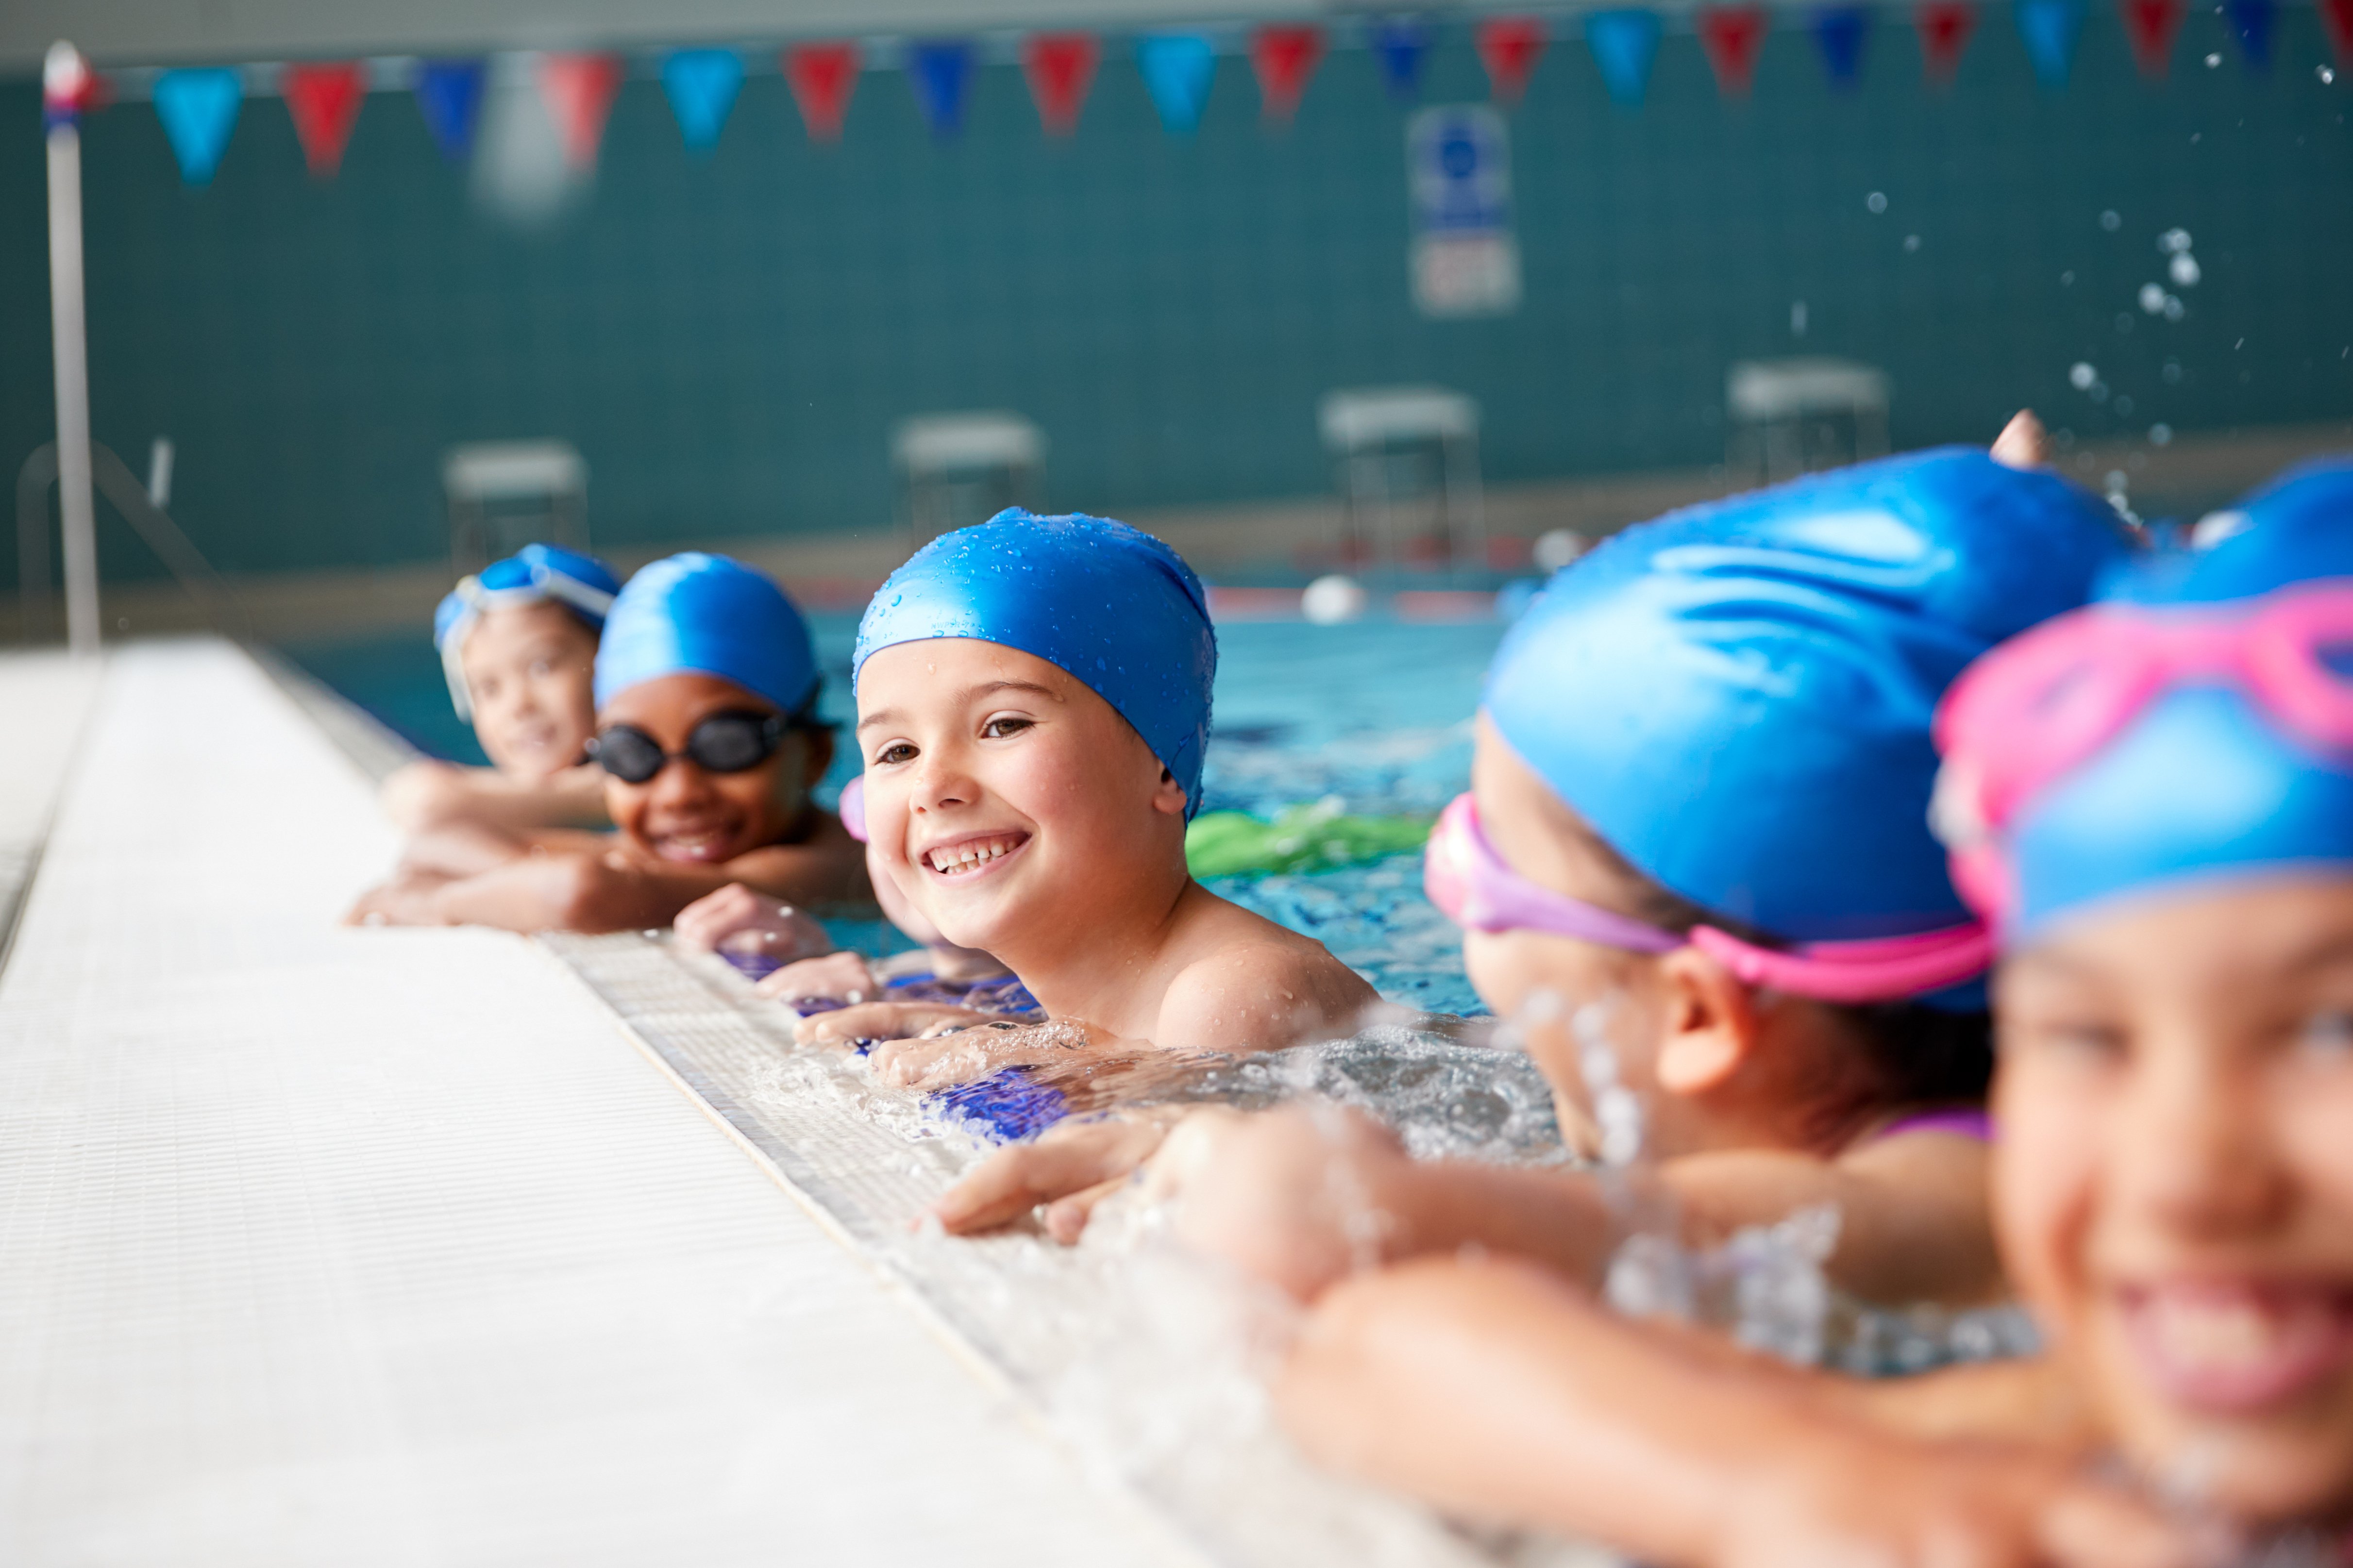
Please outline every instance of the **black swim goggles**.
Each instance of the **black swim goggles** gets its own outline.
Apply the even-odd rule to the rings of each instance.
[[[633,724],[614,724],[601,731],[587,745],[587,757],[625,784],[639,785],[652,782],[670,762],[684,759],[712,773],[744,773],[763,763],[776,752],[790,723],[783,715],[733,710],[711,714],[694,726],[681,752],[666,752],[655,739]]]

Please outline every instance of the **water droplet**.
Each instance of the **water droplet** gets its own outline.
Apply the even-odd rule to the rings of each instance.
[[[2325,85],[2333,84],[2335,78],[2335,73],[2332,68],[2327,65],[2324,64],[2316,68],[2316,77]]]
[[[2168,360],[2163,365],[2160,372],[2162,379],[2168,384],[2177,384],[2181,381],[2183,374],[2183,368],[2178,360]]]
[[[2208,68],[2217,68],[2222,64],[2222,56],[2219,53],[2209,53],[2205,58],[2205,63]]]
[[[2078,362],[2069,371],[2069,380],[2077,390],[2088,390],[2098,379],[2095,368],[2088,362]]]
[[[2071,269],[2063,272],[2060,277],[2061,287],[2071,287],[2075,279],[2075,273]]]
[[[2169,425],[2160,422],[2151,426],[2148,434],[2148,439],[2153,446],[2162,447],[2168,445],[2172,438],[2173,433]]]
[[[1914,234],[1906,237],[1904,242],[1904,248],[1906,253],[1914,253],[1919,249],[1922,242],[1920,236]]]
[[[2102,212],[2099,216],[2099,225],[2105,231],[2115,232],[2120,228],[2122,220],[2119,213],[2112,208]]]
[[[2159,236],[2157,244],[2160,253],[2176,254],[2189,251],[2192,246],[2192,237],[2187,229],[2177,226],[2168,230]]]
[[[2166,298],[2164,305],[2164,315],[2168,321],[2178,321],[2183,319],[2186,314],[2186,309],[2179,297],[2168,294]]]
[[[1883,192],[1872,191],[1866,198],[1866,205],[1869,211],[1874,215],[1883,214],[1887,210],[1888,199]]]
[[[2176,285],[2185,288],[2195,287],[2202,279],[2202,269],[2193,256],[2185,250],[2174,256],[2168,268],[2170,278]]]
[[[2151,314],[2160,314],[2165,309],[2166,290],[2154,281],[2142,285],[2137,297],[2139,305],[2143,311]]]

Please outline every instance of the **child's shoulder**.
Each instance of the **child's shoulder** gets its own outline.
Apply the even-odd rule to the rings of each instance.
[[[1250,1050],[1275,1048],[1323,1033],[1350,1033],[1358,1012],[1379,999],[1373,988],[1319,942],[1204,892],[1213,904],[1200,910],[1197,932],[1162,998],[1155,1042],[1181,1048]]]

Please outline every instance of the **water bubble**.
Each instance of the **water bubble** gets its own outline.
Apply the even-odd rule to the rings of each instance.
[[[2324,64],[2316,68],[2316,77],[2325,85],[2333,84],[2335,78],[2335,73],[2332,68],[2327,65]]]
[[[2194,256],[2184,250],[2175,255],[2168,266],[2168,272],[2174,283],[2182,288],[2195,287],[2201,280],[2202,271]]]
[[[2137,299],[2142,311],[2151,314],[2162,313],[2165,306],[2166,291],[2159,284],[2150,282],[2143,285],[2138,292]]]
[[[2176,321],[2182,320],[2186,314],[2186,308],[2179,297],[2169,294],[2165,298],[2163,312],[2167,320]]]
[[[2088,390],[2088,395],[2094,403],[2105,403],[2108,398],[2110,388],[2105,381],[2096,381]]]
[[[1364,615],[1367,606],[1368,597],[1364,588],[1352,578],[1335,574],[1321,577],[1310,584],[1302,598],[1302,615],[1313,625],[1334,625],[1356,620]]]
[[[2186,252],[2192,247],[2192,236],[2184,228],[2177,226],[2166,231],[2158,237],[2157,246],[2161,253],[2173,254]]]
[[[1922,243],[1920,236],[1915,234],[1906,236],[1904,244],[1904,249],[1908,253],[1917,252]]]
[[[2184,372],[2179,360],[2168,360],[2161,368],[2160,374],[2163,380],[2168,384],[2177,384],[2181,381]]]
[[[2161,447],[2169,445],[2174,434],[2169,425],[2161,422],[2151,425],[2148,433],[2148,439],[2151,445]]]
[[[2078,390],[2089,390],[2098,379],[2096,368],[2087,362],[2078,362],[2070,368],[2069,378],[2071,384]]]
[[[2205,58],[2205,63],[2208,68],[2217,68],[2222,64],[2222,56],[2219,53],[2209,53]]]
[[[2112,208],[2100,213],[2098,221],[2101,227],[2106,232],[2115,232],[2120,228],[2122,221],[2120,214]]]
[[[2075,273],[2071,269],[2063,271],[2060,278],[2061,287],[2071,287],[2075,279]]]
[[[1883,214],[1887,210],[1888,199],[1883,192],[1872,191],[1866,198],[1866,205],[1868,210],[1874,215]]]

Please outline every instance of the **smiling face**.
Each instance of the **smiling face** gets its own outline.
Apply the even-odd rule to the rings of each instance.
[[[1999,983],[1997,1224],[2014,1279],[2085,1381],[2122,1450],[2150,1475],[2240,1519],[2264,1522],[2353,1513],[2353,877],[2273,878],[2232,882],[2078,915],[2005,963]]]
[[[488,610],[468,632],[459,652],[477,737],[496,768],[526,780],[543,780],[579,762],[594,728],[593,668],[598,644],[596,635],[565,607],[545,603]]]
[[[1187,881],[1183,852],[1185,795],[1132,727],[1100,695],[1053,664],[1008,647],[974,639],[943,638],[899,644],[872,654],[859,674],[859,741],[865,766],[867,826],[874,856],[902,892],[953,943],[994,953],[1018,972],[1023,955],[1083,943],[1100,923],[1164,916]]]
[[[822,776],[833,752],[831,735],[796,728],[787,730],[775,752],[749,769],[732,773],[712,772],[682,754],[697,724],[720,713],[775,714],[775,706],[731,681],[702,673],[678,673],[646,680],[615,694],[598,716],[600,726],[626,724],[642,731],[670,757],[659,773],[640,785],[607,774],[607,806],[616,825],[636,847],[659,859],[713,865],[792,837],[808,810],[808,792]]]

